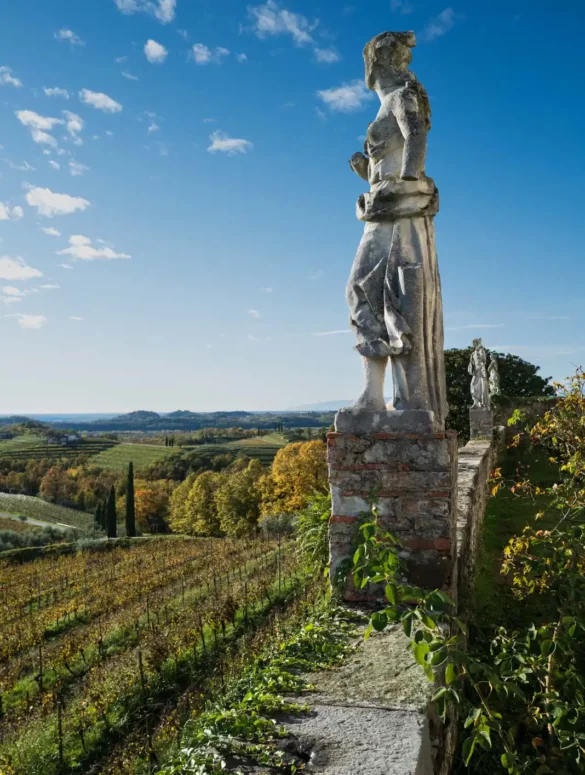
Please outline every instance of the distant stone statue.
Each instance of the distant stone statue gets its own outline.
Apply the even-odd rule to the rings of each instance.
[[[488,369],[489,381],[489,390],[490,396],[501,395],[501,390],[499,368],[498,362],[497,358],[492,358],[489,365]]]
[[[425,175],[425,161],[431,110],[426,91],[409,69],[415,37],[413,32],[386,32],[373,38],[365,47],[366,85],[378,94],[381,104],[376,120],[369,125],[363,153],[354,154],[350,161],[351,169],[370,184],[370,192],[359,197],[356,216],[367,224],[353,264],[347,288],[351,325],[357,339],[356,349],[364,358],[366,386],[352,410],[385,411],[384,382],[387,361],[391,359],[394,391],[392,405],[394,410],[428,410],[433,412],[435,422],[443,427],[447,410],[443,342],[443,317],[440,280],[436,254],[433,218],[439,207],[438,191],[432,179]]]
[[[471,395],[473,399],[473,404],[472,408],[479,408],[490,409],[490,398],[488,386],[487,361],[487,353],[482,343],[482,339],[473,339],[473,345],[474,349],[471,356],[468,368],[468,373],[472,376],[471,383]]]

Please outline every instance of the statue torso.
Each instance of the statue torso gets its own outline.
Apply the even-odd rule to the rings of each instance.
[[[391,94],[384,97],[376,119],[369,125],[365,147],[366,152],[370,159],[369,178],[370,185],[374,185],[380,181],[395,178],[399,176],[402,164],[404,140],[393,111],[394,104],[402,89],[398,89]]]

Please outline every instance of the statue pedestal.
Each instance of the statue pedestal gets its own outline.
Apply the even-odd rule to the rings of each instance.
[[[328,434],[329,477],[332,495],[332,515],[330,521],[330,548],[332,581],[340,564],[354,553],[360,515],[370,511],[372,496],[375,497],[381,526],[396,535],[402,546],[408,581],[428,589],[449,587],[456,554],[457,446],[456,434],[446,432],[435,425],[433,412],[415,411],[358,412],[342,409],[336,416],[335,432]],[[346,590],[346,600],[365,600],[370,596],[350,585]]]
[[[470,432],[470,438],[475,438],[482,437],[490,439],[493,437],[493,414],[490,408],[470,408],[469,412]]]

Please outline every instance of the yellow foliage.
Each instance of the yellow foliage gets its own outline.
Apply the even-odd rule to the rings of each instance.
[[[262,495],[261,514],[267,516],[278,513],[295,513],[305,508],[313,492],[326,493],[328,490],[326,451],[326,445],[321,441],[291,443],[277,452],[272,465],[271,472],[261,477],[258,484]]]

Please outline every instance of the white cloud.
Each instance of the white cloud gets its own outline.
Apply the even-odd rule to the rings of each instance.
[[[59,237],[61,236],[61,232],[60,232],[56,229],[52,227],[43,227],[42,230],[45,234],[51,236]]]
[[[39,329],[43,327],[48,321],[46,317],[42,315],[34,315],[18,313],[15,316],[18,320],[19,327],[26,329]]]
[[[63,119],[42,116],[31,110],[22,110],[16,111],[16,115],[21,124],[33,130],[45,131],[52,130],[53,127],[64,123]]]
[[[72,315],[71,315],[67,317],[71,320],[78,321],[83,321],[84,319],[83,317]]]
[[[318,25],[318,21],[311,24],[305,16],[291,12],[280,6],[273,0],[267,0],[266,4],[248,7],[248,13],[253,21],[253,32],[260,38],[283,35],[290,35],[297,45],[302,45],[314,42],[311,33]]]
[[[46,132],[34,129],[31,132],[32,138],[35,143],[51,145],[49,146],[53,147],[57,147],[57,142],[55,138],[51,135]]]
[[[14,163],[6,158],[2,160],[12,169],[20,171],[34,171],[37,169],[32,166],[26,161],[19,165]],[[51,153],[48,150],[47,153]],[[45,153],[45,151],[42,152]]]
[[[84,125],[83,119],[73,112],[65,110],[63,114],[66,120],[66,126],[67,130],[74,140],[76,145],[81,145],[82,142],[78,135],[83,129]]]
[[[101,259],[103,260],[126,259],[130,259],[131,255],[115,252],[111,247],[104,247],[96,248],[92,246],[89,238],[82,235],[72,235],[69,239],[69,247],[57,252],[58,255],[66,255],[70,256],[75,260],[84,260],[88,261]]]
[[[233,155],[240,153],[244,154],[253,148],[253,142],[240,138],[232,138],[224,132],[218,131],[212,133],[209,137],[211,144],[206,150],[212,154],[218,151]]]
[[[205,65],[211,63],[221,64],[222,57],[228,56],[230,52],[227,48],[221,47],[217,47],[213,50],[201,43],[197,43],[192,46],[192,53],[196,64]]]
[[[337,335],[351,333],[350,329],[342,329],[338,330],[334,330],[321,332],[316,332],[311,335],[313,336],[320,337]]]
[[[60,265],[59,263],[59,267],[67,270],[71,270],[73,267],[70,265],[65,263],[61,263]]]
[[[40,290],[41,289],[45,290],[54,289],[60,289],[61,286],[57,284],[43,284],[38,286]]]
[[[114,0],[115,4],[122,13],[131,14],[140,12],[147,13],[158,19],[161,23],[166,24],[174,20],[176,9],[176,0]]]
[[[261,318],[261,314],[258,310],[254,309],[249,309],[248,312],[249,315],[257,319]]]
[[[444,35],[451,30],[455,23],[455,13],[452,8],[446,8],[435,17],[428,22],[426,26],[420,34],[420,40],[425,41],[431,41]]]
[[[124,62],[127,61],[128,57],[126,56],[120,56],[115,59],[115,62],[119,64]]]
[[[316,62],[329,64],[334,63],[340,61],[341,57],[335,48],[331,47],[326,49],[322,49],[316,46],[314,50]]]
[[[55,169],[58,170],[60,169],[60,165],[57,161],[53,160],[49,160],[48,164]]]
[[[30,266],[20,257],[13,258],[8,255],[0,256],[0,280],[15,281],[19,281],[31,279],[37,277],[43,277],[42,272]]]
[[[324,274],[324,271],[320,269],[310,274],[309,275],[309,279],[314,280],[320,279]]]
[[[248,57],[247,54],[243,53],[240,53],[236,55],[236,58],[239,63],[243,63],[243,62],[247,61]]]
[[[148,133],[152,133],[156,132],[160,130],[160,126],[153,121],[149,124],[148,129],[147,128]]]
[[[17,78],[12,75],[12,68],[5,66],[0,66],[0,86],[4,86],[9,85],[19,88],[23,85],[20,79]]]
[[[122,111],[123,107],[122,105],[104,93],[94,92],[85,88],[79,92],[79,97],[83,103],[91,105],[97,109],[110,113],[114,113]]]
[[[89,167],[85,165],[74,160],[69,160],[69,171],[72,176],[80,176],[90,169]]]
[[[166,59],[168,52],[166,48],[161,44],[151,39],[149,39],[144,47],[144,53],[147,59],[151,63],[163,64]]]
[[[55,39],[56,39],[62,42],[69,42],[73,46],[82,46],[86,43],[75,33],[71,29],[62,28],[54,35]]]
[[[22,207],[18,206],[11,207],[8,203],[4,203],[0,201],[0,221],[11,220],[17,220],[22,218],[24,214]]]
[[[51,97],[61,97],[68,100],[70,97],[69,92],[65,89],[57,87],[44,87],[44,92],[46,96]]]
[[[346,112],[351,112],[359,110],[370,100],[375,96],[365,85],[361,80],[355,80],[351,82],[343,84],[340,86],[316,92],[318,96],[331,111]]]
[[[3,286],[1,289],[2,293],[8,296],[21,297],[25,296],[25,292],[20,289],[13,286]]]
[[[133,81],[137,81],[139,80],[138,76],[136,76],[126,71],[121,72],[122,76],[129,80]]]
[[[90,206],[90,202],[82,197],[76,197],[65,194],[56,193],[47,188],[34,187],[30,187],[26,194],[26,200],[29,206],[37,208],[37,214],[49,217],[71,214],[78,211],[83,211]]]
[[[261,292],[262,291],[266,293],[271,293],[273,292],[273,288],[271,287],[263,287],[265,288],[261,288]]]
[[[390,0],[390,4],[392,12],[399,13],[405,15],[412,13],[415,7],[407,0]]]

